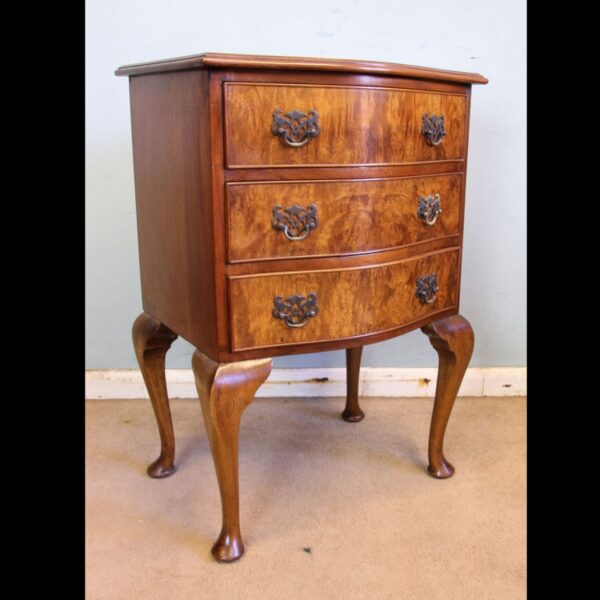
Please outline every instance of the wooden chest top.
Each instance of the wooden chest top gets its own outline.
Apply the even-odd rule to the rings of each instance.
[[[485,84],[489,81],[480,74],[437,69],[384,62],[356,60],[306,57],[292,57],[257,55],[247,55],[220,53],[203,53],[201,54],[121,66],[115,73],[119,75],[133,75],[203,68],[242,69],[297,70],[346,73],[357,73],[377,75],[387,75],[451,82]]]

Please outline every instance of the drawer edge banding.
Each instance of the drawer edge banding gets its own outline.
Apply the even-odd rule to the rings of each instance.
[[[285,169],[283,168],[296,169],[329,168],[375,168],[407,166],[414,166],[434,164],[457,163],[465,163],[465,156],[457,158],[432,160],[397,162],[369,163],[317,163],[295,164],[243,164],[229,165],[223,169],[226,171],[234,171],[246,169],[264,170],[271,169]]]
[[[259,274],[296,272],[303,262],[306,266],[300,271],[311,272],[318,270],[342,270],[349,266],[379,266],[382,262],[389,263],[412,259],[416,257],[455,249],[460,247],[460,235],[456,234],[446,239],[437,238],[420,242],[417,248],[409,245],[365,252],[358,254],[336,255],[303,257],[300,262],[290,257],[265,260],[256,260],[230,263],[225,265],[224,275],[233,277]],[[313,267],[314,263],[320,266]]]
[[[262,277],[280,277],[286,275],[297,275],[317,273],[338,272],[342,272],[358,270],[363,270],[383,267],[425,258],[436,255],[461,251],[459,245],[449,247],[435,250],[398,259],[388,260],[371,264],[363,265],[356,265],[345,267],[339,267],[307,269],[301,270],[265,272],[261,273],[237,274],[227,274],[227,280],[244,279]]]
[[[367,177],[356,177],[339,179],[323,178],[316,179],[312,178],[308,179],[264,180],[242,180],[238,181],[232,180],[225,181],[225,186],[238,186],[259,184],[262,185],[278,185],[283,183],[295,184],[314,183],[333,184],[343,182],[365,182],[395,180],[414,179],[422,179],[438,177],[455,176],[464,176],[464,171],[450,171],[446,172],[436,172],[424,174],[414,174],[391,176]],[[452,159],[444,162],[455,162]],[[433,161],[437,163],[443,161]],[[302,167],[308,169],[312,167]]]
[[[364,256],[380,253],[386,253],[400,249],[409,249],[414,247],[430,245],[433,242],[458,242],[460,235],[457,233],[419,241],[413,243],[379,248],[368,250],[339,253],[302,255],[290,256],[272,256],[260,258],[240,259],[228,260],[228,265],[247,265],[253,263],[262,263],[275,261],[279,262],[287,260],[293,261],[298,260],[326,259],[347,258],[357,258]],[[443,251],[450,250],[458,246],[454,244],[442,248]],[[230,277],[244,277],[249,275],[243,275],[232,273]],[[408,260],[414,257],[410,256],[398,261],[389,261],[392,263],[402,260]],[[422,254],[425,255],[429,253],[427,251]],[[430,252],[437,252],[437,250],[433,250]],[[373,266],[381,266],[379,264]]]
[[[266,81],[254,82],[233,79],[231,80],[226,80],[222,82],[224,86],[234,85],[258,87],[256,86],[271,87],[308,88],[352,89],[384,90],[403,91],[425,94],[438,94],[460,96],[468,97],[468,93],[456,91],[443,91],[391,86],[375,85],[328,84],[308,83],[282,83]]]

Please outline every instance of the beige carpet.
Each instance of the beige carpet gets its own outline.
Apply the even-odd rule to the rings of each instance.
[[[453,479],[437,481],[426,474],[426,446],[432,401],[425,399],[363,399],[361,404],[367,415],[358,425],[340,420],[344,399],[256,399],[243,416],[240,446],[241,516],[246,555],[234,564],[217,564],[208,552],[220,529],[220,498],[197,399],[172,401],[177,447],[177,473],[165,480],[153,480],[145,475],[145,466],[158,455],[158,436],[149,402],[133,400],[95,400],[87,402],[86,600],[301,599],[515,600],[525,598],[525,398],[459,398],[447,431],[446,454],[457,470]]]

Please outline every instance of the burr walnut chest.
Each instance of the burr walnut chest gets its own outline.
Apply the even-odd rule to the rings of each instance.
[[[421,328],[439,354],[439,369],[429,443],[429,474],[440,479],[452,476],[454,468],[443,456],[443,439],[450,412],[472,352],[474,332],[459,311],[460,284],[471,85],[488,83],[481,75],[379,62],[218,54],[207,54],[120,67],[115,74],[129,76],[136,198],[143,309],[133,328],[134,347],[156,415],[161,441],[161,454],[147,470],[152,477],[166,477],[174,472],[174,439],[164,374],[165,353],[179,335],[196,347],[192,363],[224,508],[222,530],[211,552],[218,561],[234,561],[244,553],[239,521],[238,466],[238,436],[241,414],[270,373],[272,356],[338,349],[346,349],[348,393],[342,417],[352,423],[365,417],[358,403],[358,384],[362,346]]]

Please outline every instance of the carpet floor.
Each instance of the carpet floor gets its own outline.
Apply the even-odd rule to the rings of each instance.
[[[338,398],[257,398],[243,416],[240,438],[241,524],[247,553],[237,563],[217,564],[209,554],[220,529],[220,498],[198,400],[173,400],[172,408],[177,448],[175,475],[161,481],[147,477],[145,468],[158,454],[158,434],[148,400],[90,400],[86,407],[86,600],[147,600],[228,599],[294,600],[299,599],[516,600],[526,598],[526,456],[525,447],[526,403],[524,398],[458,398],[446,434],[445,454],[457,471],[450,480],[435,480],[426,473],[428,431],[433,400],[425,399],[363,398],[361,404],[367,418],[353,425],[339,418],[344,401]]]

